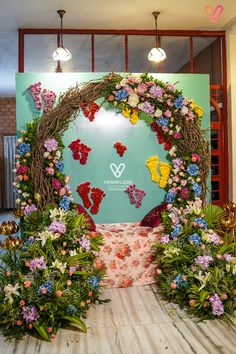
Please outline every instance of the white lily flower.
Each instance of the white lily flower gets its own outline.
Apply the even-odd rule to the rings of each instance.
[[[8,300],[11,305],[13,303],[13,299],[12,295],[20,296],[19,295],[21,294],[18,291],[19,287],[20,289],[19,283],[17,283],[13,286],[12,284],[8,284],[7,286],[4,286],[5,298],[4,302]]]
[[[54,268],[59,269],[62,274],[64,274],[66,267],[67,263],[64,263],[60,262],[57,258],[54,263],[53,261],[52,264],[51,268]]]
[[[207,282],[208,282],[211,277],[211,273],[209,272],[205,273],[205,277],[202,273],[202,271],[198,271],[200,272],[196,275],[195,274],[195,278],[199,280],[202,284],[199,288],[198,290],[200,291],[201,290],[205,287]]]

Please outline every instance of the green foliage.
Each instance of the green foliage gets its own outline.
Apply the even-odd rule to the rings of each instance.
[[[94,265],[96,254],[102,242],[102,236],[98,233],[90,233],[86,228],[85,220],[83,215],[77,215],[76,210],[64,211],[60,209],[54,209],[46,208],[45,210],[33,212],[25,218],[23,224],[28,237],[22,245],[17,250],[6,250],[1,259],[0,286],[2,290],[0,294],[0,324],[4,333],[9,337],[21,338],[24,334],[37,332],[44,340],[50,341],[52,335],[54,336],[59,328],[70,323],[76,324],[81,331],[86,332],[86,326],[81,318],[86,318],[89,307],[96,303],[102,304],[105,300],[100,299],[100,285],[105,274],[104,269],[97,269]]]
[[[164,244],[160,243],[155,245],[156,253],[156,261],[159,267],[157,280],[161,287],[163,294],[173,301],[177,302],[180,306],[185,308],[192,314],[201,320],[215,318],[219,316],[226,319],[228,315],[234,315],[235,308],[236,286],[236,259],[233,255],[236,244],[225,234],[223,240],[215,231],[220,229],[219,224],[225,215],[224,211],[219,207],[207,205],[202,211],[196,209],[197,215],[193,211],[184,213],[185,224],[183,223],[180,231],[178,237],[174,237]],[[170,222],[168,219],[168,212],[165,212],[163,221],[166,221],[167,230],[171,230]],[[198,263],[198,257],[210,257],[211,261],[207,262]],[[193,242],[190,237],[192,234],[198,235],[197,241]],[[197,225],[196,220],[200,217],[202,221],[202,228]],[[218,312],[214,307],[214,301],[221,308]],[[214,300],[215,295],[218,300]],[[207,222],[205,227],[204,220]]]

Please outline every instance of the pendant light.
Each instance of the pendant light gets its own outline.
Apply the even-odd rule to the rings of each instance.
[[[65,10],[58,10],[57,12],[59,15],[61,20],[61,24],[60,41],[60,45],[53,53],[53,59],[59,61],[67,61],[71,59],[72,57],[71,53],[70,52],[67,48],[64,47],[63,40],[63,17],[65,13]]]
[[[148,60],[151,61],[156,62],[160,62],[166,59],[166,55],[165,51],[161,48],[158,47],[158,42],[157,25],[157,19],[160,13],[160,12],[155,11],[151,13],[154,17],[155,21],[155,31],[156,29],[155,36],[156,47],[152,48],[149,53],[148,56]]]

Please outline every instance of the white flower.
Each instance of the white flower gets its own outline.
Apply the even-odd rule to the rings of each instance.
[[[23,142],[23,138],[19,138],[17,141],[19,144]]]
[[[130,94],[129,99],[128,97],[128,101],[127,103],[132,107],[137,107],[137,106],[139,102],[139,97],[138,95],[134,93],[135,94]]]
[[[186,115],[188,112],[188,108],[185,106],[183,106],[180,112],[182,116],[183,114],[183,116]]]
[[[46,243],[48,239],[54,240],[60,237],[60,234],[59,233],[55,233],[55,234],[47,230],[44,231],[38,234],[38,237],[35,239],[41,241],[42,246],[44,246]]]
[[[198,275],[195,275],[195,278],[199,280],[202,285],[200,286],[198,290],[200,291],[205,287],[207,282],[208,282],[211,277],[211,273],[209,272],[205,273],[205,276],[202,275],[202,271],[199,271]]]
[[[174,144],[170,150],[169,149],[169,154],[170,156],[174,156],[177,148],[176,147]]]
[[[139,109],[142,110],[143,110],[143,108],[144,104],[142,103],[141,102],[138,106]]]
[[[7,286],[4,286],[5,298],[4,302],[8,300],[11,305],[13,303],[13,299],[12,295],[20,296],[19,295],[21,294],[18,291],[19,287],[20,289],[19,283],[17,283],[13,286],[12,284],[8,284]]]
[[[46,151],[43,156],[43,157],[47,158],[50,154],[50,152]]]
[[[162,116],[162,111],[159,109],[157,109],[154,114],[154,116],[158,118]]]
[[[66,264],[68,263],[64,263],[60,262],[57,258],[54,263],[53,261],[52,264],[51,268],[54,268],[59,269],[62,274],[64,274],[66,268]]]
[[[142,80],[140,76],[141,75],[132,74],[127,76],[127,81],[138,84],[142,82]]]
[[[168,248],[170,249],[166,249],[164,252],[165,257],[168,258],[173,258],[174,256],[178,256],[180,252],[180,249],[178,248]]]
[[[176,132],[179,133],[181,129],[182,128],[178,125],[176,125],[175,129],[176,127]]]
[[[17,204],[20,203],[21,199],[19,198],[17,198],[16,201]]]
[[[50,218],[53,219],[59,220],[61,221],[65,219],[66,215],[66,213],[64,209],[58,208],[53,208],[55,209],[51,209],[50,212]]]
[[[69,253],[71,257],[75,256],[77,253],[78,252],[74,249],[75,250],[70,250]]]
[[[235,275],[236,275],[236,266],[235,264],[232,270],[232,274]]]
[[[59,160],[61,156],[61,151],[59,150],[57,150],[55,154],[55,159]]]
[[[127,79],[122,79],[122,81],[120,83],[121,86],[125,86],[127,83]]]

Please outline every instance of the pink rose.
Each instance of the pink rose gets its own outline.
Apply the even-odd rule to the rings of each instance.
[[[172,115],[171,111],[169,110],[168,110],[164,113],[165,117],[170,118]]]
[[[55,173],[54,168],[48,167],[47,167],[45,169],[47,174],[52,175],[54,175],[54,171]]]

